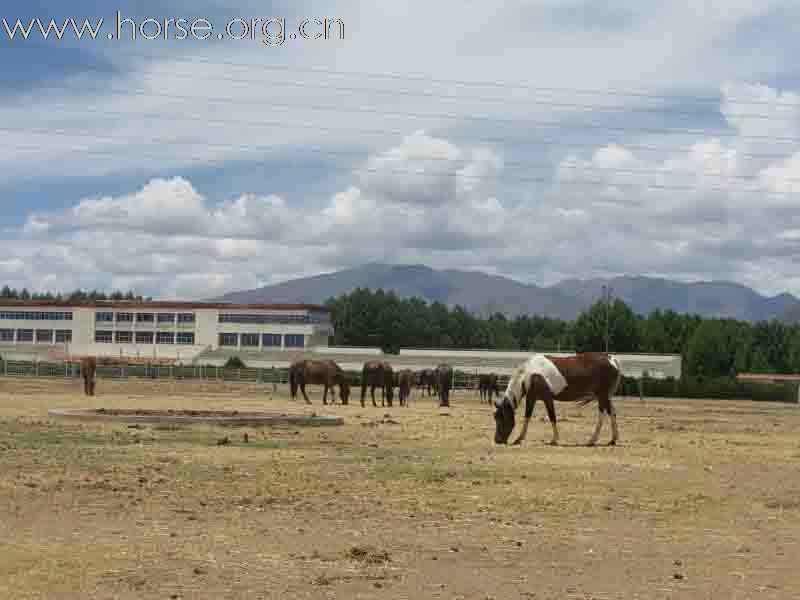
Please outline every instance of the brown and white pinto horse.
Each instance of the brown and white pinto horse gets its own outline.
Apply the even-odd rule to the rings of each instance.
[[[307,384],[324,385],[323,404],[327,404],[328,389],[338,385],[340,398],[343,405],[348,404],[350,390],[344,371],[338,364],[331,360],[300,360],[291,364],[289,371],[289,381],[292,400],[296,398],[298,387],[301,392],[307,404],[311,404],[305,390]],[[335,403],[333,396],[331,403]]]
[[[588,445],[592,446],[597,443],[606,414],[611,417],[612,433],[611,445],[615,445],[619,438],[616,415],[612,400],[621,379],[621,369],[617,360],[605,353],[584,353],[566,357],[547,356],[563,377],[567,385],[555,396],[543,376],[528,369],[528,361],[516,369],[512,375],[503,397],[495,401],[496,410],[494,416],[496,423],[495,443],[506,444],[515,426],[515,413],[524,396],[526,402],[525,419],[522,431],[514,444],[520,444],[525,438],[536,401],[540,399],[544,402],[553,431],[552,445],[557,445],[559,438],[554,401],[573,402],[583,405],[598,400],[598,422]]]
[[[379,386],[382,390],[382,402],[381,406],[392,406],[393,397],[394,375],[393,369],[389,363],[381,360],[374,360],[364,363],[362,370],[361,405],[365,407],[365,398],[367,386],[369,387],[373,406],[377,406],[375,398],[375,388]]]
[[[94,396],[95,392],[97,361],[96,357],[85,357],[81,359],[80,374],[84,382],[84,391],[86,396]]]

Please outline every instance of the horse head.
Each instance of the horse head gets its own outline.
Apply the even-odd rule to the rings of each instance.
[[[495,401],[495,410],[494,417],[496,425],[495,439],[495,443],[500,444],[506,444],[515,426],[515,411],[511,401],[508,397],[504,396],[501,398],[498,397]]]

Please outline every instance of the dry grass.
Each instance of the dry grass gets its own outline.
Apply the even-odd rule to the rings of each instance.
[[[95,399],[81,397],[78,382],[0,379],[0,598],[139,598],[477,598],[597,599],[720,598],[800,598],[800,576],[795,562],[800,553],[800,410],[797,406],[728,402],[618,400],[622,441],[619,447],[582,448],[593,428],[596,410],[560,406],[562,447],[549,447],[550,427],[537,417],[524,447],[494,447],[492,413],[472,395],[457,394],[447,413],[414,392],[410,408],[322,407],[316,390],[312,409],[289,401],[282,390],[215,384],[100,381]],[[345,427],[317,429],[189,426],[136,426],[58,421],[47,418],[47,408],[84,406],[128,408],[289,409],[345,416]]]

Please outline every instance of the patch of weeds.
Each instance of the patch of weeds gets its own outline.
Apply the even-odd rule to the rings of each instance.
[[[388,552],[384,550],[379,550],[370,546],[353,546],[346,554],[347,558],[366,564],[376,565],[377,564],[386,564],[392,561]]]

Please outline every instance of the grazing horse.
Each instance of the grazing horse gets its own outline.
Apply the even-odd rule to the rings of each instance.
[[[365,400],[366,390],[369,385],[373,406],[377,407],[374,391],[376,387],[381,387],[382,391],[382,401],[381,406],[387,405],[391,408],[393,399],[394,375],[393,369],[388,362],[377,360],[365,362],[362,371],[361,405],[365,407]]]
[[[292,399],[296,399],[298,387],[301,392],[307,404],[311,404],[305,390],[307,384],[324,385],[323,404],[327,404],[328,389],[338,385],[340,398],[343,405],[348,404],[350,390],[344,371],[338,364],[331,360],[300,360],[291,364],[289,371],[289,380]],[[331,404],[335,403],[335,399],[332,394],[332,400]]]
[[[435,369],[440,407],[450,407],[449,399],[450,391],[453,380],[453,370],[451,366],[446,364],[441,364]]]
[[[81,361],[80,374],[84,382],[84,391],[86,396],[94,396],[95,392],[97,361],[96,357],[84,357]]]
[[[537,399],[543,399],[553,431],[552,445],[557,445],[559,439],[554,401],[569,402],[585,405],[597,399],[599,412],[596,428],[587,445],[596,445],[606,415],[611,416],[612,438],[609,445],[615,445],[619,438],[616,415],[612,400],[621,380],[621,367],[615,358],[605,353],[583,353],[567,357],[556,357],[537,354],[521,365],[513,372],[503,396],[495,401],[496,410],[494,416],[496,423],[495,443],[506,444],[514,428],[516,410],[524,397],[526,402],[525,419],[522,431],[514,444],[520,444],[525,438]]]
[[[398,387],[400,406],[408,406],[408,399],[410,395],[412,385],[414,381],[414,372],[409,369],[405,369],[396,373],[397,377],[397,385]]]
[[[418,373],[418,386],[422,389],[424,393],[426,392],[428,396],[438,395],[438,387],[436,375],[436,371],[432,369],[424,369]]]
[[[493,373],[487,374],[480,374],[478,384],[481,404],[485,400],[487,404],[491,403],[493,394],[494,395],[500,396],[499,381],[497,374]]]

